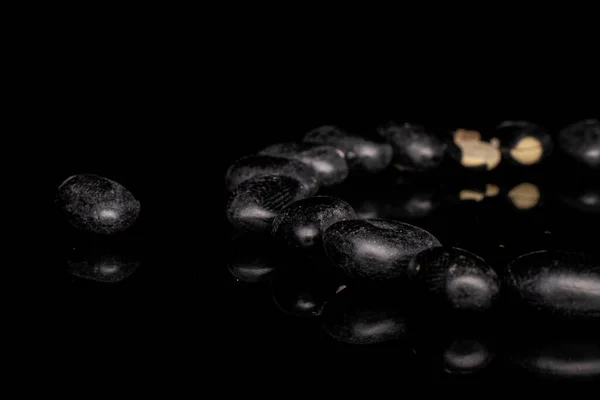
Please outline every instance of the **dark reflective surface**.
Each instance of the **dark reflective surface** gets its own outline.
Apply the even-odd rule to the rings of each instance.
[[[378,376],[398,373],[407,378],[436,382],[470,383],[516,381],[592,381],[600,379],[597,356],[600,351],[600,336],[593,334],[597,320],[564,319],[552,314],[533,312],[513,306],[502,290],[497,308],[483,313],[435,313],[419,300],[414,288],[401,282],[364,284],[355,281],[323,261],[288,255],[288,261],[276,267],[269,286],[250,285],[241,292],[232,287],[231,313],[262,332],[262,339],[248,338],[249,354],[263,354],[254,347],[260,343],[261,349],[302,348],[303,355],[295,360],[326,362],[340,374]],[[431,176],[423,178],[397,171],[387,171],[374,179],[351,182],[351,186],[327,189],[323,194],[338,196],[349,202],[356,210],[359,218],[387,218],[410,223],[428,230],[444,244],[466,250],[484,258],[505,285],[507,264],[520,255],[545,249],[579,251],[599,255],[594,227],[600,222],[594,206],[595,179],[561,170],[559,165],[550,164],[541,169],[524,171],[508,169],[496,174],[465,176]],[[247,302],[255,304],[250,310]]]
[[[234,231],[223,216],[213,228],[208,219],[225,215],[223,177],[229,162],[268,145],[293,138],[280,137],[248,140],[231,154],[223,150],[222,168],[197,169],[198,154],[189,150],[188,173],[172,170],[153,176],[141,166],[116,175],[141,200],[143,210],[134,230],[101,243],[89,237],[67,236],[54,238],[59,245],[53,255],[52,269],[67,289],[66,320],[59,328],[66,350],[86,361],[76,365],[92,365],[99,359],[123,366],[141,366],[160,374],[169,369],[195,373],[205,366],[227,378],[261,377],[263,383],[273,378],[273,370],[305,379],[342,377],[340,385],[359,377],[368,382],[378,382],[387,377],[393,380],[464,383],[551,380],[597,380],[598,336],[590,335],[590,328],[550,317],[543,321],[507,308],[502,293],[498,310],[486,315],[460,315],[426,312],[408,287],[360,287],[317,255],[303,256],[274,245],[268,236],[241,235]],[[600,222],[597,200],[600,189],[597,176],[562,167],[559,153],[538,165],[523,168],[501,164],[490,173],[434,171],[415,173],[391,168],[375,176],[348,179],[344,184],[320,190],[319,194],[340,197],[352,205],[361,218],[388,218],[416,225],[432,233],[444,245],[458,247],[484,258],[502,281],[507,263],[525,253],[545,249],[599,253],[596,228]],[[203,182],[209,174],[219,183],[213,194]],[[172,183],[167,190],[156,181]],[[216,197],[215,206],[203,204]],[[526,322],[545,329],[533,330]],[[365,292],[373,296],[352,295]]]
[[[558,380],[572,382],[599,380],[600,341],[588,321],[567,320],[512,307],[502,291],[498,306],[489,312],[459,314],[435,311],[415,293],[416,288],[401,282],[360,284],[335,268],[319,253],[303,254],[277,246],[270,236],[239,233],[229,228],[222,247],[210,247],[205,239],[171,241],[167,248],[162,239],[138,234],[101,240],[66,235],[61,238],[63,245],[56,254],[68,282],[70,298],[68,325],[78,334],[69,338],[70,346],[84,348],[97,357],[108,354],[118,358],[125,353],[135,355],[138,361],[154,357],[144,343],[156,343],[160,359],[174,360],[184,354],[203,354],[207,347],[221,346],[219,364],[226,370],[232,361],[246,370],[245,377],[259,374],[253,364],[268,361],[271,369],[293,371],[328,369],[336,376],[375,380],[399,375],[415,381],[459,383],[504,382],[509,378],[519,382]],[[585,186],[548,181],[543,175],[490,177],[486,179],[416,181],[395,171],[369,181],[355,182],[352,191],[342,187],[326,193],[344,198],[357,207],[371,203],[374,214],[424,227],[446,245],[464,249],[484,258],[501,280],[506,279],[506,264],[522,254],[547,248],[598,253],[597,242],[590,228],[599,222],[597,214],[565,202],[566,188],[589,189]],[[510,193],[524,181],[534,184],[542,195],[534,206],[518,207]],[[532,204],[524,189],[525,203]]]

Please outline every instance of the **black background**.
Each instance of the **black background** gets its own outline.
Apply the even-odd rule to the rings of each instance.
[[[48,202],[56,186],[72,173],[94,173],[115,179],[131,189],[142,204],[142,214],[136,227],[116,240],[130,240],[142,247],[143,264],[128,280],[110,285],[74,278],[64,267],[70,249],[90,239],[54,231],[51,267],[46,270],[67,294],[67,305],[60,311],[66,321],[57,332],[73,370],[102,370],[102,365],[111,365],[110,373],[140,373],[148,377],[200,373],[200,368],[208,368],[213,375],[246,378],[301,374],[303,380],[323,370],[372,374],[387,373],[444,382],[443,373],[400,346],[356,350],[341,346],[323,336],[316,321],[297,320],[279,312],[264,287],[240,284],[227,275],[225,242],[229,229],[224,220],[224,174],[228,165],[240,156],[259,150],[270,143],[299,139],[307,130],[323,124],[337,124],[354,131],[368,130],[389,119],[412,121],[443,128],[469,127],[486,129],[506,119],[528,119],[554,132],[569,123],[598,115],[594,82],[572,71],[548,70],[545,60],[498,63],[498,57],[454,60],[416,57],[388,62],[372,56],[338,56],[333,53],[283,56],[272,49],[233,56],[206,55],[201,62],[187,56],[127,51],[88,51],[65,58],[70,49],[53,54],[57,64],[47,81],[43,100],[49,107],[43,118],[52,131],[42,143],[52,145],[45,174],[50,172]],[[540,246],[589,247],[585,233],[573,234],[587,217],[556,209],[529,217],[490,205],[466,207],[452,226],[437,226],[437,232],[462,232],[471,251],[485,253],[502,242],[515,245],[506,259]],[[472,380],[501,379],[506,372],[501,366]],[[469,229],[470,223],[487,228],[475,236]],[[551,182],[555,176],[535,175]],[[532,220],[537,227],[523,230]],[[435,230],[436,220],[427,222]]]

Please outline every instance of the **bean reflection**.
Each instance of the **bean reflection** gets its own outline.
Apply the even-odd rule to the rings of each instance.
[[[137,248],[131,248],[129,249],[125,246],[101,244],[77,244],[72,249],[68,257],[67,262],[68,271],[73,275],[79,278],[106,283],[113,283],[122,281],[128,278],[137,270],[141,263],[141,257]]]
[[[416,186],[406,184],[397,186],[383,193],[369,193],[366,198],[358,198],[354,195],[354,199],[348,200],[356,212],[358,217],[362,219],[377,218],[391,218],[414,219],[423,218],[429,216],[433,213],[443,204],[444,196],[443,190],[438,187]]]
[[[468,316],[462,315],[455,312],[450,312],[434,320],[419,313],[412,321],[412,332],[415,339],[415,351],[423,361],[433,367],[433,371],[440,372],[450,375],[469,375],[485,370],[496,357],[495,334],[498,328],[496,319],[492,317],[485,319],[473,319]]]
[[[585,213],[596,214],[600,213],[600,188],[591,186],[585,187],[579,187],[563,188],[559,193],[559,199],[568,207]]]
[[[523,182],[510,189],[507,195],[508,198],[514,207],[519,210],[530,210],[540,205],[542,199],[540,188],[535,184],[528,182]]]
[[[600,317],[600,261],[597,256],[578,252],[552,251],[545,250],[528,253],[518,257],[508,264],[505,273],[507,293],[514,302],[517,309],[522,310],[527,308],[542,314],[546,314],[554,319],[560,316],[575,319],[592,319]]]
[[[258,236],[244,233],[240,233],[229,241],[226,254],[227,260],[227,271],[237,280],[246,283],[256,283],[269,281],[280,263],[280,252],[278,248],[268,236]]]
[[[521,343],[517,351],[513,353],[512,361],[517,365],[538,376],[554,379],[579,380],[595,380],[600,378],[600,344],[596,338],[592,339],[570,338],[556,338],[540,343],[540,338],[531,338]]]
[[[466,374],[475,372],[484,368],[491,362],[494,356],[486,343],[480,340],[474,339],[456,339],[450,343],[443,353],[444,367],[445,371],[452,374]]]
[[[324,260],[302,258],[286,265],[276,271],[272,280],[272,296],[275,303],[283,312],[298,317],[314,317],[320,315],[327,298],[334,293],[339,286],[334,281],[330,265]]]
[[[372,344],[385,342],[404,337],[407,332],[407,313],[397,295],[391,290],[383,289],[379,287],[363,287],[356,286],[345,288],[334,295],[325,304],[321,317],[322,327],[331,337],[338,341],[350,344]]]

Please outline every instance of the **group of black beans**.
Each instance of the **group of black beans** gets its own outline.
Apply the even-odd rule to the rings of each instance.
[[[501,162],[527,166],[540,163],[559,147],[561,153],[575,164],[591,170],[600,168],[600,121],[586,120],[567,126],[558,133],[556,141],[536,124],[520,121],[509,121],[502,123],[488,140],[475,131],[457,130],[446,137],[418,125],[390,123],[378,129],[379,139],[351,134],[335,126],[322,126],[307,133],[300,142],[274,144],[252,155],[241,157],[226,172],[226,184],[231,193],[226,211],[228,220],[236,230],[249,234],[271,237],[278,246],[302,254],[323,253],[328,261],[352,281],[361,284],[384,282],[408,282],[428,298],[455,310],[479,312],[492,309],[502,294],[508,293],[520,306],[543,314],[585,319],[600,317],[600,262],[594,255],[575,252],[543,250],[522,255],[509,263],[501,280],[486,260],[466,250],[442,245],[430,232],[405,222],[383,218],[359,219],[350,204],[336,197],[317,195],[319,189],[340,184],[353,174],[368,176],[382,171],[392,164],[401,171],[428,171],[444,168],[491,170]],[[369,338],[341,336],[352,342],[369,342]]]
[[[600,317],[600,263],[590,255],[569,252],[541,251],[523,255],[508,265],[503,285],[494,271],[483,259],[465,250],[444,246],[430,233],[416,226],[391,219],[359,219],[351,206],[342,199],[317,195],[319,189],[339,185],[353,175],[371,176],[393,165],[401,171],[425,172],[443,169],[492,170],[502,163],[530,165],[542,162],[557,148],[574,163],[591,170],[600,169],[600,121],[589,119],[572,124],[559,131],[556,140],[537,124],[520,121],[505,121],[486,139],[478,131],[458,130],[443,135],[419,125],[390,123],[379,128],[373,137],[354,135],[334,126],[322,126],[307,133],[300,142],[278,143],[238,160],[226,172],[226,184],[231,194],[226,209],[227,219],[237,230],[251,234],[272,236],[282,247],[308,253],[322,252],[333,265],[353,280],[361,282],[408,281],[414,282],[432,296],[442,298],[454,308],[484,310],[493,306],[504,285],[528,306],[570,316]],[[140,203],[124,186],[107,178],[89,174],[69,176],[58,188],[57,205],[70,225],[87,232],[110,235],[127,230],[140,215]]]

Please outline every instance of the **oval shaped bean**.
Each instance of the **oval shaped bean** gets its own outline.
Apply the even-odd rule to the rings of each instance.
[[[227,217],[230,223],[239,230],[249,232],[269,232],[276,217],[285,207],[294,202],[308,196],[306,186],[296,179],[287,176],[271,175],[263,175],[243,182],[231,196],[226,209]]]
[[[401,277],[406,276],[408,263],[416,254],[430,247],[440,246],[439,241],[431,233],[412,225],[396,221],[383,219],[367,219],[365,220],[350,220],[338,222],[330,226],[323,235],[323,241],[326,253],[332,262],[351,277],[356,279],[379,280],[395,279]]]
[[[327,187],[336,185],[342,183],[348,176],[349,172],[349,168],[342,151],[332,146],[326,145],[314,145],[302,143],[288,142],[271,145],[260,151],[259,154],[295,159],[304,163],[310,166],[317,172],[321,187]]]
[[[332,125],[325,125],[309,131],[302,140],[306,143],[322,145],[330,145],[338,149],[343,152],[350,168],[352,169],[370,173],[377,173],[385,169],[390,165],[393,155],[393,148],[387,143],[381,143],[358,136],[349,134],[337,127]]]
[[[512,296],[518,303],[531,309],[550,313],[555,316],[580,317],[600,317],[600,263],[597,257],[578,252],[550,251],[545,250],[525,254],[512,261],[508,266],[506,275],[508,287],[511,291]]]
[[[101,234],[114,234],[124,231],[133,225],[140,213],[140,203],[127,188],[117,182],[107,178],[92,174],[79,174],[67,178],[58,188],[56,204],[71,226],[84,231]]]
[[[501,284],[495,271],[480,257],[461,249],[449,247],[428,248],[417,255],[409,262],[408,275],[423,288],[425,294],[437,302],[447,305],[452,309],[467,310],[485,310],[491,308],[499,296]]]
[[[313,195],[319,190],[319,182],[317,172],[311,167],[297,160],[264,155],[252,155],[241,158],[228,168],[226,175],[226,185],[232,193],[239,185],[245,181],[261,175],[277,175],[289,177],[296,179],[304,185],[308,195]]]
[[[322,234],[332,224],[343,220],[356,219],[356,214],[350,205],[344,201],[330,196],[316,196],[295,202],[283,209],[273,222],[272,231],[273,236],[282,244],[289,247],[299,249],[322,249]]]

